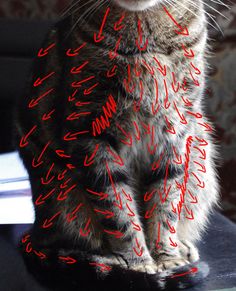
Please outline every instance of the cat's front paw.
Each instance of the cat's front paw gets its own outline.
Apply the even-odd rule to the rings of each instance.
[[[183,240],[179,242],[179,250],[182,257],[183,257],[190,262],[195,262],[199,260],[199,254],[197,248],[190,242],[186,240]]]
[[[157,271],[157,267],[155,263],[149,262],[150,263],[146,262],[141,263],[143,262],[136,264],[135,265],[131,265],[129,269],[133,271],[141,272],[149,274],[155,274]]]
[[[183,266],[189,264],[189,261],[183,258],[174,257],[170,258],[169,257],[165,257],[158,261],[157,262],[156,264],[157,268],[157,272],[162,272],[168,270],[169,270]]]

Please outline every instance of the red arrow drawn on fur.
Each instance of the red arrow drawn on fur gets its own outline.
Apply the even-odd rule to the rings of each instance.
[[[59,256],[58,259],[66,263],[67,264],[73,264],[77,262],[77,260],[69,256],[65,257],[66,256]]]
[[[104,229],[104,232],[108,233],[110,235],[114,236],[114,237],[119,239],[120,238],[124,236],[125,235],[121,232],[117,230],[115,231],[108,230]]]
[[[32,161],[32,167],[36,168],[36,167],[40,166],[43,162],[42,160],[42,156],[43,156],[46,150],[49,146],[51,143],[51,141],[49,141],[44,147],[37,159],[38,160],[36,160],[35,156]]]
[[[108,194],[107,193],[99,192],[92,191],[92,190],[87,188],[86,191],[89,192],[89,193],[100,197],[99,201],[100,200],[103,200],[107,198],[108,196]]]
[[[72,94],[68,96],[68,101],[70,102],[75,101],[75,96],[78,92],[78,89],[76,89]]]
[[[191,49],[188,50],[190,51],[187,50],[184,44],[182,44],[182,47],[184,51],[184,56],[186,56],[188,58],[193,58],[195,55],[193,50]]]
[[[176,242],[173,242],[172,238],[170,236],[169,238],[170,242],[170,246],[175,247],[177,247],[178,246]]]
[[[170,13],[164,5],[163,8],[167,15],[172,21],[175,25],[176,26],[177,26],[179,30],[174,30],[177,34],[185,36],[188,36],[189,34],[188,28],[186,27],[182,27]]]
[[[146,124],[142,121],[140,121],[140,123],[145,130],[145,133],[143,134],[147,134],[147,135],[151,133],[151,128],[150,124]]]
[[[117,128],[122,132],[127,139],[128,140],[120,140],[121,142],[129,146],[132,146],[133,140],[131,134],[127,133],[117,122],[116,124]]]
[[[151,75],[154,76],[154,68],[148,64],[147,63],[143,58],[142,62],[143,64]]]
[[[106,167],[110,182],[114,193],[117,201],[118,201],[122,200],[120,199],[120,195],[119,197],[118,194],[116,190],[115,184],[113,180],[113,177],[112,177],[110,169],[107,162],[105,162]]]
[[[184,217],[188,218],[186,219],[193,220],[194,219],[193,210],[189,210],[185,204],[184,206],[187,213],[189,215]]]
[[[70,182],[71,178],[68,178],[64,183],[60,184],[60,189],[63,189],[67,187],[68,186],[68,182]]]
[[[21,148],[24,147],[29,143],[27,139],[28,139],[31,134],[36,130],[37,126],[38,125],[34,125],[26,135],[21,138],[19,145]]]
[[[78,55],[80,50],[86,46],[87,44],[85,41],[81,46],[76,49],[73,50],[73,52],[71,48],[66,51],[66,55],[69,57],[74,57]]]
[[[117,65],[115,65],[111,68],[113,69],[108,70],[106,75],[108,79],[109,78],[110,78],[116,75]]]
[[[177,80],[176,79],[175,74],[176,73],[172,72],[172,78],[173,80],[171,84],[173,90],[176,94],[179,90],[180,88],[180,83],[175,81]],[[175,87],[177,84],[177,88]]]
[[[164,150],[160,156],[159,160],[157,162],[153,162],[152,167],[152,171],[154,171],[159,168],[161,161],[165,153],[164,154]]]
[[[26,240],[27,242],[30,237],[30,235],[28,234],[26,235],[23,237],[22,237],[21,241],[23,244],[26,243]]]
[[[123,36],[120,36],[116,43],[114,51],[109,51],[109,56],[110,60],[112,60],[116,58],[118,54],[117,52],[119,48],[122,37]]]
[[[188,192],[188,193],[192,199],[193,200],[189,202],[193,204],[199,203],[198,202],[198,200],[196,196],[193,196],[193,195],[189,189]]]
[[[199,158],[205,160],[206,158],[206,152],[203,148],[202,150],[198,147],[196,146],[192,147],[196,149],[201,153],[201,157],[200,155]]]
[[[114,160],[112,160],[112,162],[117,164],[121,166],[124,166],[124,163],[121,157],[113,151],[111,150],[110,146],[107,146],[107,150],[110,154],[112,156],[116,159]]]
[[[96,43],[101,42],[104,38],[103,34],[102,36],[103,31],[108,15],[110,11],[110,7],[109,9],[108,7],[103,18],[101,26],[99,30],[99,31],[98,35],[97,33],[94,33],[94,42]]]
[[[157,146],[159,144],[155,143],[154,144],[154,139],[155,135],[154,130],[155,132],[155,128],[156,127],[152,126],[151,139],[150,143],[147,143],[147,148],[150,155],[152,155],[156,152]]]
[[[91,112],[84,112],[78,113],[74,112],[70,114],[66,119],[71,121],[72,120],[77,120],[82,116],[86,116],[91,114]]]
[[[165,77],[167,73],[167,70],[166,65],[163,65],[163,67],[159,60],[155,57],[152,58],[154,59],[158,66],[157,68],[160,73]]]
[[[169,231],[172,233],[176,233],[176,231],[174,227],[170,225],[170,223],[168,219],[166,221],[169,228]]]
[[[201,113],[197,112],[197,113],[189,111],[186,111],[186,113],[195,117],[196,118],[200,118],[200,120],[203,116]]]
[[[42,77],[36,78],[38,79],[34,82],[33,86],[36,87],[40,85],[46,80],[50,78],[51,76],[55,74],[54,70],[53,72],[50,73],[44,77]]]
[[[41,95],[36,99],[32,99],[28,105],[29,108],[32,108],[38,105],[39,101],[40,101],[47,96],[53,91],[54,91],[54,88],[49,89],[47,92],[46,92]]]
[[[125,190],[122,188],[122,192],[125,196],[128,201],[132,202],[132,198],[130,194],[127,194]]]
[[[145,213],[145,217],[144,215],[145,219],[147,219],[151,218],[153,214],[155,209],[156,209],[157,205],[157,203],[154,203],[151,209],[146,211]]]
[[[70,141],[79,139],[78,138],[78,135],[89,133],[89,131],[79,131],[81,132],[77,132],[73,133],[69,132],[62,138],[66,141]]]
[[[48,46],[48,47],[44,49],[45,48],[42,48],[39,50],[37,55],[39,56],[37,57],[42,57],[46,56],[53,47],[55,47],[55,45],[57,44],[53,43],[52,44]]]
[[[155,189],[153,190],[149,193],[150,192],[146,192],[144,196],[144,202],[146,202],[150,201],[153,197],[153,195],[158,191]]]
[[[127,207],[129,211],[128,216],[133,217],[135,216],[135,214],[131,208],[130,207],[128,203],[126,203],[126,207]]]
[[[143,247],[141,246],[140,245],[137,238],[135,238],[136,246],[137,247],[133,247],[133,249],[135,253],[138,257],[141,257],[143,254]]]
[[[184,92],[188,91],[189,88],[188,87],[189,83],[187,79],[185,78],[187,77],[184,77],[183,82],[181,87],[183,91],[186,91]]]
[[[33,250],[32,246],[31,242],[30,242],[26,245],[26,249],[25,249],[27,253],[33,252],[31,251]]]
[[[205,139],[201,139],[196,136],[195,137],[198,142],[200,142],[199,146],[207,146],[208,144],[208,143]]]
[[[207,123],[206,122],[202,123],[197,123],[200,125],[204,127],[205,128],[207,128],[203,131],[208,132],[212,132],[213,131],[212,127]]]
[[[119,31],[119,30],[123,29],[124,25],[125,24],[121,24],[125,17],[125,13],[123,13],[121,17],[114,25],[114,29],[115,31]]]
[[[88,229],[89,226],[91,222],[91,218],[90,217],[87,221],[86,225],[85,225],[84,229],[80,228],[80,235],[84,237],[88,236],[88,235],[91,231],[91,229]]]
[[[192,62],[190,64],[193,69],[195,70],[195,74],[198,75],[202,74],[201,73],[200,69],[195,66],[194,65]]]
[[[71,169],[70,170],[77,168],[71,164],[70,164],[65,165],[69,168],[67,169]]]
[[[34,253],[41,259],[46,259],[47,258],[46,254],[42,253],[44,252],[33,250]]]
[[[114,202],[113,201],[113,205],[117,207],[121,210],[123,210],[123,205],[120,195],[119,191],[117,194],[117,198],[115,199],[120,203]]]
[[[55,152],[56,154],[62,158],[71,158],[71,156],[64,153],[66,152],[63,150],[57,149]]]
[[[80,81],[78,81],[72,82],[71,86],[74,88],[78,88],[82,86],[82,84],[87,82],[95,78],[95,76],[93,75],[91,76],[90,76]]]
[[[206,167],[202,164],[196,161],[193,162],[198,165],[199,165],[200,168],[196,169],[200,172],[206,173]]]
[[[166,123],[167,127],[166,132],[168,132],[172,134],[176,134],[175,128],[173,126],[172,127],[170,122],[167,117],[168,116],[164,116]]]
[[[160,238],[161,240],[160,231],[161,226],[160,222],[158,222],[157,229],[157,238],[155,244],[155,245],[157,249],[161,249],[162,247],[160,244]]]
[[[83,203],[79,203],[77,207],[70,213],[67,214],[66,218],[69,223],[73,221],[77,218],[77,214],[82,206],[83,206]]]
[[[177,154],[175,147],[174,146],[172,147],[173,151],[173,152],[175,156],[176,160],[173,160],[174,163],[179,165],[182,164],[182,156]]]
[[[53,163],[52,163],[46,175],[46,179],[45,180],[42,176],[41,179],[41,184],[45,185],[51,183],[51,182],[55,177],[56,176],[52,176],[50,179],[49,176],[55,164]]]
[[[100,146],[101,145],[97,144],[96,143],[95,148],[90,157],[89,158],[87,154],[85,157],[84,162],[84,166],[87,167],[93,164],[95,160],[94,159],[97,152]]]
[[[185,105],[189,107],[193,106],[193,105],[188,99],[183,97],[182,95],[181,98],[185,104]]]
[[[133,225],[134,226],[133,229],[137,231],[142,231],[141,226],[133,221],[132,219],[131,222]]]
[[[172,201],[171,204],[171,209],[172,207],[171,211],[176,214],[177,212],[177,210]]]
[[[93,92],[93,91],[99,84],[99,82],[96,83],[90,87],[86,89],[84,89],[83,94],[84,96],[89,95]]]
[[[201,188],[205,188],[205,182],[200,180],[197,175],[193,172],[190,173],[196,178],[198,182],[197,186]]]
[[[41,194],[38,196],[35,202],[35,205],[39,206],[40,205],[44,203],[46,199],[50,197],[55,191],[55,188],[54,188],[45,195],[44,196]]]
[[[93,102],[85,102],[77,101],[75,104],[75,106],[79,107],[83,107],[82,106],[91,104]]]
[[[77,74],[81,73],[83,68],[89,63],[89,61],[85,61],[83,64],[77,67],[72,67],[70,71],[71,74]]]
[[[103,273],[105,271],[109,271],[113,268],[109,266],[102,263],[94,262],[90,262],[89,265],[93,266],[100,267],[100,269]]]
[[[179,277],[189,275],[187,274],[196,273],[198,270],[198,268],[194,267],[192,268],[188,271],[188,272],[176,274],[172,275],[171,278]]]
[[[46,121],[52,117],[52,115],[55,111],[55,109],[52,110],[48,113],[46,114],[45,112],[42,117],[42,121]]]
[[[191,70],[190,68],[189,72],[193,82],[195,86],[199,87],[200,85],[199,81],[196,79],[195,79]]]
[[[51,227],[53,225],[53,221],[61,214],[61,211],[58,212],[49,219],[45,219],[43,224],[42,227],[43,228],[45,229]]]
[[[107,210],[101,210],[94,208],[93,210],[98,213],[100,213],[106,216],[104,217],[107,219],[114,217],[114,212]]]
[[[62,201],[66,199],[67,199],[69,193],[75,188],[76,188],[77,185],[75,184],[73,185],[64,192],[62,191],[61,190],[57,197],[58,202],[59,201]]]
[[[174,106],[177,113],[181,120],[179,121],[183,124],[187,124],[188,123],[184,115],[182,113],[181,115],[175,101],[174,102]]]
[[[148,43],[148,39],[146,39],[146,40],[143,44],[143,38],[142,33],[143,35],[142,31],[141,22],[139,18],[138,20],[138,39],[136,41],[136,45],[140,52],[141,51],[146,51]]]

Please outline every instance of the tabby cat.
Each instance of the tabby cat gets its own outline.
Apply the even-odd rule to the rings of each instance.
[[[54,274],[59,288],[62,281],[67,284],[61,290],[81,290],[81,285],[88,290],[95,290],[101,284],[102,288],[123,286],[123,290],[145,288],[184,288],[205,275],[202,271],[196,244],[206,226],[210,212],[218,202],[218,185],[215,167],[217,152],[212,136],[212,124],[204,117],[202,100],[204,96],[206,57],[207,23],[202,0],[165,0],[88,0],[74,1],[61,20],[50,30],[36,58],[27,94],[19,99],[17,117],[17,133],[20,154],[29,173],[35,208],[35,221],[31,230],[22,239],[22,247],[27,261],[32,265],[40,265],[49,279]],[[88,286],[88,278],[83,278],[85,269],[97,283],[97,287]],[[189,273],[176,279],[173,274],[180,274],[181,270]]]

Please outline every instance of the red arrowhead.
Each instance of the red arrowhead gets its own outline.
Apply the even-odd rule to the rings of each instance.
[[[72,52],[72,49],[68,49],[66,53],[67,56],[70,57],[74,57],[78,55],[80,50],[88,44],[84,42],[80,47],[76,49]]]
[[[112,216],[114,216],[114,212],[113,212],[106,210],[101,210],[94,208],[94,211],[98,213],[100,213],[106,216],[104,217],[107,219],[114,217]]]
[[[28,145],[28,141],[27,140],[32,133],[36,130],[37,126],[35,124],[25,136],[21,138],[19,146],[22,147],[26,147],[24,146]]]
[[[122,193],[124,194],[128,201],[132,202],[132,197],[131,197],[129,193],[128,195],[122,187]]]
[[[121,166],[124,166],[124,163],[122,159],[118,154],[114,153],[115,152],[111,150],[110,146],[107,146],[107,150],[110,154],[111,155],[116,159],[111,161]]]
[[[182,27],[174,18],[166,8],[166,7],[163,6],[164,11],[165,11],[168,16],[178,28],[180,30],[173,30],[178,34],[182,34],[180,35],[188,36],[189,34],[187,27]]]
[[[176,233],[176,231],[174,227],[170,225],[169,220],[168,222],[168,218],[166,221],[168,225],[170,233],[171,232],[172,233]]]
[[[188,52],[186,48],[183,43],[182,46],[182,47],[184,51],[184,56],[186,56],[188,58],[193,58],[195,55],[193,50],[191,49],[190,48]]]
[[[30,237],[30,235],[28,234],[24,236],[21,240],[22,243],[25,243]]]
[[[32,249],[33,251],[32,245],[30,241],[26,246],[26,252],[28,253],[32,252]]]
[[[85,237],[89,235],[88,234],[92,231],[89,229],[88,230],[89,225],[91,222],[91,218],[89,218],[85,226],[84,231],[81,227],[80,230],[81,231],[79,231],[81,236]]]
[[[153,58],[157,64],[158,66],[158,68],[157,68],[163,76],[166,76],[167,71],[166,66],[167,65],[162,66],[158,59],[155,57],[153,57]]]
[[[41,48],[38,53],[38,57],[43,57],[47,55],[49,53],[50,49],[53,49],[51,48],[55,47],[55,43],[52,44],[48,46],[48,47],[44,49],[45,48]]]
[[[204,149],[200,149],[200,148],[196,146],[192,147],[196,149],[201,153],[201,157],[200,155],[199,158],[205,160],[206,158],[206,151]]]
[[[189,189],[188,192],[192,199],[193,200],[189,202],[193,204],[199,203],[198,202],[197,196],[193,196],[193,195]]]
[[[86,95],[90,95],[93,91],[93,89],[97,87],[99,84],[99,82],[97,82],[97,83],[93,85],[89,88],[84,90],[83,94],[86,96]]]
[[[155,189],[154,190],[149,193],[150,192],[146,192],[144,196],[144,202],[146,202],[152,199],[154,194],[158,191]]]
[[[55,110],[54,108],[53,110],[46,114],[46,113],[42,116],[42,120],[45,121],[51,118],[52,114],[56,111]]]
[[[182,96],[181,98],[185,104],[185,105],[191,107],[189,106],[193,106],[193,104],[186,98],[185,98]]]
[[[85,133],[89,133],[89,131],[80,131],[82,132],[77,132],[73,133],[69,132],[65,135],[63,139],[66,141],[76,140],[78,139],[78,135],[85,134]]]
[[[107,71],[107,77],[109,78],[115,76],[113,75],[117,75],[116,74],[117,65],[114,65],[112,69]]]
[[[45,254],[39,251],[34,250],[34,253],[41,259],[46,259],[47,257]]]
[[[41,179],[41,184],[45,184],[43,185],[47,184],[51,183],[51,182],[55,177],[56,176],[52,176],[49,180],[49,176],[55,164],[53,162],[49,169],[46,175],[46,179],[45,180],[42,176]]]
[[[100,270],[103,271],[110,271],[112,268],[110,266],[100,263],[95,262],[91,262],[91,263],[88,264],[90,265],[100,267]]]
[[[172,237],[169,237],[170,242],[170,246],[177,247],[178,246],[176,242],[172,242],[174,241],[170,238]]]
[[[100,145],[98,143],[97,145],[96,143],[95,148],[93,152],[89,158],[87,154],[85,157],[84,162],[84,166],[87,167],[93,164],[94,163],[94,159],[96,154],[98,150]]]
[[[129,134],[118,124],[116,124],[117,128],[121,130],[120,131],[124,134],[127,139],[128,140],[120,140],[121,142],[127,145],[131,146],[133,142],[133,140],[131,134]]]
[[[81,71],[89,62],[90,61],[85,61],[83,64],[77,67],[72,67],[71,72],[70,70],[71,74],[77,74],[81,73]]]
[[[205,123],[197,123],[200,125],[206,128],[204,131],[207,132],[211,132],[214,130],[212,128],[208,123],[204,122]]]
[[[52,226],[53,224],[53,220],[55,220],[55,218],[59,216],[61,213],[61,211],[58,212],[49,219],[45,219],[45,220],[42,226],[44,228],[48,228]]]
[[[61,190],[57,197],[58,202],[59,201],[62,201],[66,199],[67,199],[69,193],[75,188],[76,188],[77,185],[75,184],[73,185],[64,192],[62,191]]]
[[[43,196],[42,194],[39,195],[35,202],[35,206],[36,204],[37,206],[43,204],[47,198],[48,198],[54,193],[55,189],[54,187],[52,190],[47,193],[47,194]]]
[[[119,239],[120,238],[124,236],[125,235],[121,232],[117,230],[116,231],[112,231],[104,229],[104,233],[105,232],[109,234],[114,236],[114,237]]]
[[[187,219],[192,220],[194,219],[193,210],[189,210],[186,206],[185,204],[184,206],[186,211],[188,215],[189,216],[185,216]]]
[[[138,257],[141,257],[143,254],[143,247],[140,246],[138,241],[136,237],[135,241],[136,239],[137,250],[136,247],[133,247],[133,249],[135,253]]]
[[[108,194],[106,193],[100,192],[96,192],[89,189],[86,189],[87,193],[88,191],[89,193],[100,197],[99,201],[100,200],[104,200],[104,199],[108,198]]]
[[[79,203],[79,204],[72,212],[67,214],[66,218],[69,223],[76,219],[77,218],[77,214],[80,209],[83,205],[83,203]]]
[[[131,222],[134,226],[133,229],[137,231],[142,231],[141,226],[138,224],[134,223],[134,222],[132,219]]]
[[[55,88],[52,88],[50,89],[46,92],[41,95],[36,99],[32,99],[28,105],[29,108],[32,108],[38,105],[39,101],[49,95],[54,89]]]
[[[98,34],[94,33],[94,42],[96,43],[101,42],[104,38],[104,36],[102,36],[103,29],[108,15],[110,11],[110,7],[109,9],[108,7],[103,18],[101,26]]]
[[[36,168],[37,167],[43,163],[43,161],[41,161],[42,157],[44,154],[46,150],[49,146],[51,142],[50,140],[44,147],[37,159],[37,161],[35,157],[34,157],[32,161],[32,167]]]
[[[73,264],[77,262],[77,260],[69,256],[65,257],[66,256],[59,256],[58,258],[62,261],[68,264]]]
[[[171,211],[176,214],[177,212],[176,206],[175,208],[172,201],[171,204],[172,210]]]
[[[175,147],[173,145],[172,149],[173,147],[173,150],[176,160],[174,160],[172,161],[176,164],[182,164],[182,156],[177,154]]]
[[[121,24],[125,17],[125,13],[123,13],[121,17],[114,25],[114,29],[115,31],[119,31],[119,30],[123,29],[124,25]]]
[[[157,206],[157,203],[154,203],[151,209],[146,211],[145,214],[144,218],[145,216],[145,219],[148,219],[152,217],[153,213]]]
[[[38,78],[34,83],[33,86],[36,87],[40,85],[47,79],[51,77],[55,72],[54,71],[50,73],[49,74],[42,78]]]
[[[175,128],[172,126],[171,125],[167,117],[165,116],[164,115],[166,122],[168,130],[167,128],[166,131],[167,132],[168,132],[172,134],[176,134]]]
[[[80,118],[81,116],[85,116],[91,114],[91,112],[84,112],[78,113],[74,112],[70,114],[66,119],[69,120],[76,120]]]
[[[208,143],[205,139],[201,139],[196,136],[195,138],[198,139],[196,140],[202,144],[199,144],[199,146],[204,146],[208,145]]]
[[[126,207],[127,207],[129,211],[128,216],[133,217],[135,216],[135,214],[131,208],[130,207],[128,203],[126,203]]]
[[[63,150],[58,149],[58,150],[55,151],[57,155],[63,158],[71,158],[71,156],[64,153],[66,152]]]

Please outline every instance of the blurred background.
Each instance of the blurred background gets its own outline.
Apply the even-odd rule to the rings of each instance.
[[[219,170],[223,207],[222,212],[232,220],[236,222],[236,0],[226,2],[223,0],[221,5],[216,3],[222,0],[206,0],[206,7],[209,15],[209,26],[210,36],[209,43],[212,49],[209,59],[209,74],[208,87],[206,91],[207,114],[215,124],[216,128],[216,138],[220,147],[220,154],[222,158],[222,164]],[[14,127],[13,112],[15,101],[18,96],[23,94],[24,87],[32,60],[35,55],[46,32],[58,17],[62,10],[66,8],[70,2],[69,0],[0,0],[0,7],[0,105],[0,153],[6,153],[14,150],[14,146],[12,142],[12,131]],[[225,6],[230,5],[230,10]]]

